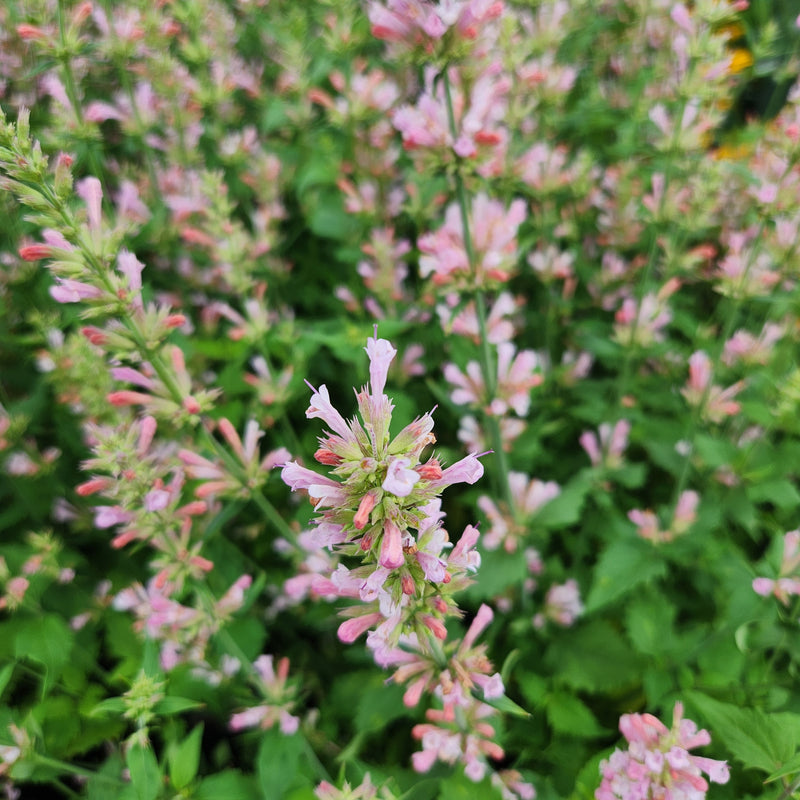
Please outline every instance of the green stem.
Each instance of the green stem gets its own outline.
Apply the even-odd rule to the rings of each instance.
[[[159,349],[153,348],[148,342],[132,316],[126,313],[127,309],[122,307],[120,317],[132,341],[140,352],[141,360],[149,362],[173,401],[180,407],[184,399],[183,394]],[[61,218],[66,228],[83,254],[93,273],[110,295],[116,295],[116,290],[109,278],[107,265],[94,253],[92,248],[77,234],[78,228],[73,217],[46,183],[41,188],[43,194]],[[220,442],[215,439],[204,425],[200,425],[200,435],[204,445],[222,460],[227,470],[246,488],[249,478],[242,467]],[[294,532],[269,501],[258,492],[253,492],[251,496],[267,521],[273,524],[289,542],[295,543],[296,537]]]
[[[60,51],[58,55],[64,80],[64,87],[68,97],[80,131],[84,132],[85,120],[71,63],[71,54],[68,49],[64,19],[65,15],[64,0],[58,0],[58,20]],[[102,179],[104,175],[104,170],[101,162],[98,158],[97,154],[87,138],[87,153],[91,171],[98,179]]]
[[[457,200],[461,218],[464,246],[473,283],[473,293],[479,327],[480,349],[480,366],[486,390],[486,406],[490,406],[496,395],[497,387],[496,363],[489,343],[488,332],[486,300],[484,294],[479,287],[477,277],[477,262],[474,250],[469,219],[468,201],[466,189],[458,163],[454,173]],[[495,488],[504,499],[510,511],[513,511],[514,505],[510,489],[508,474],[509,470],[498,418],[484,409],[484,420],[488,428],[490,441],[497,463],[498,468],[495,474]],[[450,131],[454,140],[458,138],[449,76],[446,67],[442,75]]]
[[[33,754],[31,760],[36,764],[52,768],[70,774],[120,786],[126,785],[121,779],[111,777],[99,772],[95,772],[63,761],[39,754]]]

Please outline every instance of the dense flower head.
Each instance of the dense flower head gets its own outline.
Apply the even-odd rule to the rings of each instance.
[[[473,199],[471,211],[471,232],[475,263],[471,266],[465,244],[460,207],[455,202],[448,207],[445,214],[445,223],[438,231],[425,234],[418,239],[418,246],[421,254],[419,262],[420,272],[423,277],[431,277],[436,285],[463,284],[481,286],[508,281],[516,269],[517,255],[517,230],[527,215],[525,203],[520,199],[514,200],[506,211],[502,203],[480,193]]]
[[[497,503],[489,496],[481,496],[478,500],[478,506],[485,514],[491,525],[490,531],[483,537],[483,544],[487,549],[494,550],[501,546],[508,552],[514,552],[529,530],[531,523],[539,509],[559,495],[561,490],[557,482],[531,479],[525,473],[510,471],[508,477],[510,495],[514,506],[510,509]]]
[[[436,83],[436,73],[429,69],[426,74],[426,87],[414,105],[402,105],[392,113],[392,124],[401,133],[404,149],[420,154],[416,161],[418,167],[437,163],[437,159],[452,161],[452,154],[470,161],[483,175],[506,148],[509,136],[505,123],[508,113],[506,97],[511,87],[510,79],[499,68],[499,64],[492,64],[484,71],[466,91],[462,86],[454,69],[448,74],[452,83],[449,99],[441,83]],[[449,104],[452,100],[453,119],[450,119]]]
[[[708,784],[701,774],[706,773],[710,781],[723,784],[729,780],[729,770],[726,762],[689,754],[688,750],[710,743],[710,734],[705,730],[699,730],[694,722],[683,717],[683,705],[678,701],[674,707],[672,728],[668,728],[652,714],[624,714],[620,720],[619,727],[629,744],[628,751],[615,750],[611,757],[600,764],[602,783],[595,793],[596,800],[643,800],[647,798],[662,798],[666,800],[703,800]]]
[[[445,52],[449,49],[462,50],[464,45],[476,39],[489,22],[502,14],[504,7],[502,0],[441,0],[437,3],[426,0],[388,0],[386,4],[374,1],[369,4],[368,12],[372,34],[378,38],[410,50],[418,50],[426,54]]]
[[[385,621],[391,623],[387,639],[394,645],[404,626],[424,635],[420,625],[441,639],[444,628],[441,620],[450,606],[446,601],[433,602],[427,585],[451,593],[475,564],[461,558],[461,543],[446,556],[450,544],[440,521],[442,516],[437,497],[443,488],[458,482],[475,483],[484,472],[476,454],[471,454],[445,469],[434,455],[423,460],[423,450],[435,442],[431,413],[420,416],[391,438],[389,433],[393,404],[384,392],[389,366],[397,352],[392,344],[376,335],[367,342],[370,382],[356,395],[361,419],[346,420],[332,405],[326,385],[314,390],[306,417],[323,419],[329,429],[322,438],[314,459],[330,468],[330,478],[290,461],[283,466],[282,479],[294,490],[305,490],[320,514],[316,521],[320,544],[362,559],[362,566],[349,571],[341,564],[325,587],[318,580],[316,593],[358,598],[366,604],[346,611],[347,621],[340,626],[339,637],[348,642]]]

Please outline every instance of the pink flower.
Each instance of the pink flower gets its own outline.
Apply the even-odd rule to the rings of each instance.
[[[543,383],[540,360],[536,352],[529,350],[516,351],[515,346],[509,342],[502,342],[497,345],[497,384],[495,390],[495,396],[487,407],[488,394],[480,364],[476,361],[469,361],[463,374],[454,364],[445,364],[443,377],[455,387],[451,394],[452,401],[457,404],[469,404],[483,407],[486,412],[501,418],[511,410],[520,416],[525,416],[530,408],[530,391]]]
[[[499,505],[491,498],[485,495],[479,498],[478,505],[487,517],[491,525],[489,533],[484,536],[484,546],[492,551],[502,545],[507,552],[514,552],[520,542],[528,532],[530,524],[538,510],[560,494],[561,490],[557,483],[532,479],[523,473],[511,471],[508,476],[509,487],[513,504],[511,510],[503,504]]]
[[[382,566],[388,569],[396,569],[402,566],[405,562],[405,556],[403,552],[401,531],[391,520],[387,520],[384,526],[380,555],[378,563]]]
[[[103,297],[104,293],[101,289],[81,281],[56,276],[57,285],[50,287],[50,294],[57,302],[64,303],[80,302]]]
[[[295,703],[296,690],[288,683],[289,660],[285,657],[279,660],[276,671],[273,665],[273,657],[268,655],[260,655],[253,664],[261,691],[264,697],[269,698],[269,702],[249,708],[232,716],[229,723],[231,730],[237,731],[252,727],[258,727],[264,731],[277,724],[282,733],[288,736],[294,734],[299,726],[299,718],[290,714],[289,710]]]
[[[479,193],[472,201],[471,216],[475,275],[471,274],[464,242],[460,207],[454,203],[447,207],[444,226],[434,233],[425,234],[419,238],[418,245],[421,255],[419,260],[420,274],[424,277],[432,276],[434,283],[441,285],[457,282],[480,286],[488,282],[506,282],[516,269],[517,255],[516,231],[527,216],[524,200],[514,200],[507,211],[499,201],[493,200],[483,193]]]
[[[740,409],[740,404],[732,399],[744,388],[744,381],[740,381],[725,389],[712,384],[713,371],[710,360],[706,353],[702,351],[696,351],[689,359],[689,378],[685,387],[680,390],[689,404],[700,409],[702,416],[712,422],[717,423],[722,422],[725,417],[737,414]]]
[[[545,600],[545,609],[534,617],[533,623],[536,628],[542,628],[548,619],[561,627],[570,627],[585,609],[580,598],[580,591],[575,579],[570,579],[563,584],[555,584],[548,590]]]
[[[665,302],[666,298],[652,293],[647,293],[638,304],[636,300],[630,297],[626,298],[615,315],[614,337],[621,345],[628,346],[635,344],[644,347],[663,340],[662,329],[672,320],[672,315]]]
[[[411,47],[421,47],[427,52],[431,51],[434,44],[443,38],[451,30],[462,40],[472,40],[478,36],[482,27],[502,13],[504,8],[502,0],[443,0],[435,4],[426,0],[390,0],[385,4],[373,1],[369,4],[368,12],[372,34],[377,38]]]
[[[753,580],[752,587],[755,592],[763,596],[773,595],[785,606],[790,606],[790,596],[800,595],[800,575],[798,571],[800,567],[800,530],[793,530],[785,534],[782,558],[777,578],[758,577]]]
[[[588,430],[579,437],[579,442],[589,457],[593,466],[603,465],[610,468],[616,468],[621,465],[624,453],[627,447],[630,424],[627,420],[621,419],[616,422],[613,427],[608,423],[603,423],[598,427],[598,436]]]
[[[410,468],[410,463],[409,459],[403,458],[391,458],[385,479],[382,485],[383,489],[399,497],[407,497],[410,493],[420,477],[418,472]]]
[[[596,800],[639,800],[652,797],[661,797],[673,800],[703,800],[709,784],[701,777],[704,771],[712,782],[725,783],[729,780],[729,770],[726,762],[688,754],[690,749],[710,743],[711,737],[707,731],[698,729],[694,722],[683,718],[683,705],[678,701],[674,708],[672,729],[668,728],[651,714],[626,714],[621,717],[619,727],[629,744],[628,751],[615,750],[611,757],[600,764],[602,783],[595,793]]]

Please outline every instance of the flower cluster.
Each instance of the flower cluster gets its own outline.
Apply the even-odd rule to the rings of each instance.
[[[443,620],[456,609],[450,595],[468,570],[476,568],[464,549],[465,536],[447,556],[444,551],[451,546],[442,525],[438,496],[445,487],[460,482],[475,483],[484,471],[475,453],[444,469],[434,455],[422,460],[425,449],[435,442],[431,413],[426,413],[408,425],[392,439],[389,434],[393,404],[383,392],[389,367],[397,352],[389,342],[376,336],[367,342],[366,351],[370,360],[370,384],[356,394],[363,424],[354,419],[348,423],[332,405],[326,385],[314,390],[306,417],[321,419],[329,428],[314,456],[318,462],[330,467],[332,478],[323,476],[291,460],[282,467],[282,479],[294,490],[305,490],[318,511],[316,535],[320,547],[335,547],[340,553],[361,557],[363,566],[348,571],[341,563],[330,578],[331,591],[316,591],[361,599],[368,606],[349,610],[350,619],[340,627],[339,636],[348,642],[379,624],[388,642],[396,643],[401,633],[415,633],[424,637],[426,630],[442,640],[446,635]]]
[[[726,762],[690,754],[688,750],[710,743],[711,737],[706,730],[699,730],[694,722],[683,717],[683,705],[678,701],[674,707],[672,728],[668,728],[652,714],[626,714],[621,717],[619,727],[629,744],[627,751],[618,750],[600,764],[602,782],[595,794],[596,800],[636,800],[660,797],[672,800],[702,800],[709,785],[701,773],[706,773],[710,781],[723,784],[729,780],[729,770]]]
[[[755,578],[752,583],[753,590],[760,595],[765,597],[773,595],[787,608],[790,603],[790,597],[800,595],[800,530],[794,530],[786,533],[783,538],[783,548],[780,566],[777,578],[770,578],[762,576]]]

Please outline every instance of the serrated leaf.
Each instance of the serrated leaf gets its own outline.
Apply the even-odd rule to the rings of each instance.
[[[404,690],[402,686],[392,684],[386,687],[381,680],[380,685],[365,686],[363,692],[359,697],[358,706],[355,715],[355,723],[358,730],[362,732],[376,732],[382,730],[391,722],[399,717],[407,715],[408,712],[402,701]]]
[[[467,595],[476,601],[489,597],[497,596],[513,585],[519,586],[529,574],[525,560],[517,554],[509,554],[505,550],[500,549],[491,551],[487,551],[481,554],[481,564],[480,579],[466,589]]]
[[[417,781],[409,790],[400,795],[399,800],[433,800],[438,797],[440,782],[438,779],[429,778],[424,780]]]
[[[45,690],[58,678],[62,669],[69,659],[74,639],[74,633],[61,618],[54,615],[47,615],[27,620],[17,635],[15,643],[15,654],[17,658],[28,658],[44,665],[46,669],[44,680]]]
[[[765,783],[768,783],[790,775],[800,774],[800,751],[795,756],[785,763],[782,767],[771,774],[765,779]]]
[[[614,471],[611,476],[611,479],[622,486],[629,489],[639,488],[644,484],[647,473],[647,468],[645,464],[639,463],[634,464],[628,464]]]
[[[653,656],[664,654],[670,651],[674,644],[674,637],[673,630],[675,614],[674,606],[662,600],[649,596],[640,597],[635,602],[631,602],[626,609],[625,620],[627,634],[637,651],[643,654]]]
[[[484,778],[480,783],[476,783],[471,780],[462,774],[452,774],[441,781],[440,787],[439,800],[474,800],[478,798],[494,797],[496,793],[491,788],[488,778]]]
[[[600,726],[591,710],[577,697],[573,694],[560,691],[554,691],[546,698],[545,709],[548,720],[550,724],[556,732],[582,738],[593,738],[604,735],[608,732]]]
[[[114,752],[87,781],[86,787],[88,800],[120,800],[122,785],[120,777],[123,765],[120,755]]]
[[[180,790],[189,785],[194,779],[198,772],[201,744],[204,727],[202,723],[195,727],[189,735],[179,744],[169,749],[168,753],[169,773],[171,782],[176,789]]]
[[[137,743],[129,748],[126,758],[126,764],[130,773],[131,781],[137,800],[155,800],[160,793],[161,775],[157,760],[151,749]]]
[[[620,598],[642,583],[652,581],[664,575],[666,571],[666,566],[650,543],[633,539],[612,542],[602,553],[595,568],[594,581],[586,601],[586,612],[592,612]]]
[[[264,800],[281,800],[301,772],[298,765],[304,748],[303,738],[298,734],[287,736],[274,728],[264,733],[257,757],[256,767],[258,780]]]
[[[695,437],[694,446],[696,453],[705,464],[710,467],[718,467],[728,463],[732,460],[735,452],[734,446],[728,440],[716,439],[703,433]]]
[[[744,708],[719,701],[697,692],[689,692],[686,699],[697,708],[708,723],[713,740],[721,742],[731,753],[747,767],[761,770],[771,774],[788,762],[795,754],[800,736],[800,715],[782,712],[768,714],[758,709]]]
[[[596,620],[564,632],[562,636],[553,642],[546,652],[545,662],[561,686],[570,686],[573,690],[593,692],[615,689],[637,683],[641,680],[641,664],[638,657],[614,627],[606,621]]]
[[[541,676],[534,673],[522,673],[516,677],[524,697],[529,704],[535,707],[542,703],[547,692],[548,686],[547,680]]]

